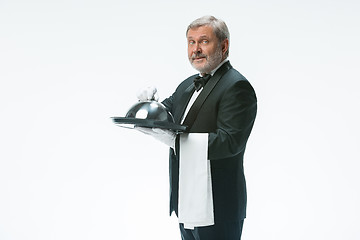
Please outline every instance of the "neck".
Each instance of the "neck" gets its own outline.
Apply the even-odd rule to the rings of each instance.
[[[213,75],[214,75],[214,74],[224,63],[228,61],[228,59],[226,58],[224,59],[218,64],[216,68],[215,68],[208,73],[200,73],[200,76],[203,76],[208,74]]]

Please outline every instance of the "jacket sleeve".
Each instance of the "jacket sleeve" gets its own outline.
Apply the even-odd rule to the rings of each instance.
[[[246,144],[255,120],[257,108],[257,101],[255,93],[252,87],[248,81],[244,80],[245,81],[238,81],[225,92],[219,103],[217,118],[217,127],[215,132],[209,133],[209,145],[208,154],[210,160],[229,158],[237,155],[244,151]]]
[[[165,99],[161,102],[166,108],[169,112],[172,112],[173,100],[174,97],[172,96],[174,95],[174,94],[169,97]]]

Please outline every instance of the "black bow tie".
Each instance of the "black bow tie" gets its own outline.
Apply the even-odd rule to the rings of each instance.
[[[197,91],[199,91],[202,87],[206,86],[205,85],[211,77],[211,75],[209,74],[207,74],[202,77],[198,76],[194,79],[194,86],[196,90]]]

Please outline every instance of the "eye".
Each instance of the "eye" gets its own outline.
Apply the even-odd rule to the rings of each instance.
[[[204,40],[202,41],[204,44],[208,44],[210,42],[208,40]]]
[[[192,45],[196,42],[192,40],[187,43],[190,45]]]

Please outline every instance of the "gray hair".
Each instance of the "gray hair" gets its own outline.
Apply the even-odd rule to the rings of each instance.
[[[230,34],[228,29],[227,26],[223,20],[215,18],[214,16],[204,16],[202,17],[197,19],[192,22],[188,27],[186,31],[186,36],[190,29],[197,28],[203,26],[211,26],[214,32],[220,43],[227,39],[228,39],[230,43]],[[225,55],[227,58],[229,54],[229,46],[228,49]]]

